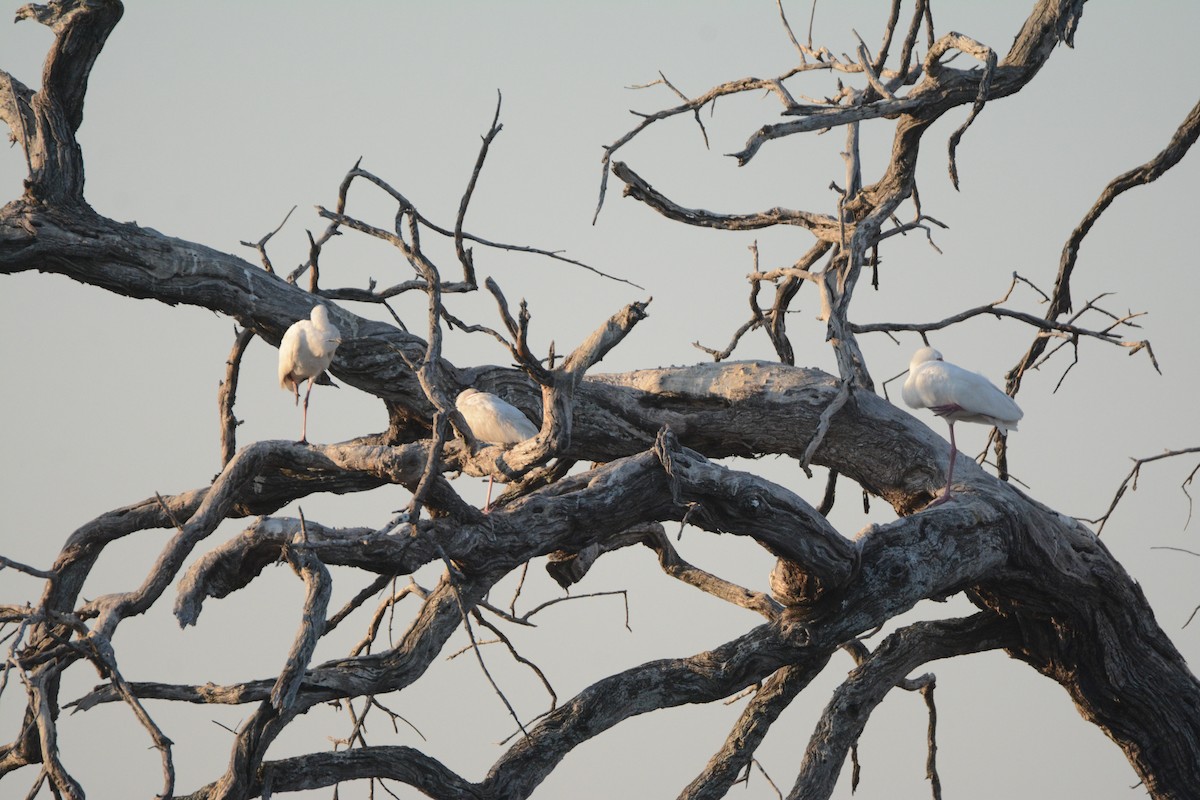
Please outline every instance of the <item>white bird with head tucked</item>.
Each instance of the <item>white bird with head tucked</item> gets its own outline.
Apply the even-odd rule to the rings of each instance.
[[[941,353],[927,346],[916,351],[910,363],[909,374],[902,388],[902,398],[910,408],[927,408],[947,421],[950,431],[950,459],[946,487],[942,495],[929,504],[929,508],[950,500],[954,466],[957,452],[954,430],[955,421],[964,421],[994,425],[1002,435],[1007,435],[1008,430],[1016,430],[1023,413],[1015,401],[982,375],[943,361]]]
[[[457,409],[464,419],[473,436],[482,444],[512,445],[535,437],[540,430],[519,409],[493,394],[468,387],[458,395],[455,404]],[[490,475],[484,512],[489,510],[493,479]]]
[[[280,342],[278,372],[281,388],[290,389],[299,404],[299,384],[308,379],[308,388],[304,394],[301,443],[307,443],[306,433],[307,409],[313,383],[329,366],[340,343],[340,332],[330,321],[325,305],[318,304],[313,307],[309,319],[300,319],[288,328]]]

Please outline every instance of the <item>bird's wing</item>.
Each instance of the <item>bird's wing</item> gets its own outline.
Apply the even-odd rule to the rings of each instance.
[[[956,415],[959,420],[989,423],[999,426],[1015,428],[1023,413],[1015,401],[988,380],[985,376],[946,362],[927,362],[919,367],[913,383],[924,407],[957,406],[964,412]]]
[[[539,430],[520,410],[496,396],[485,392],[476,392],[465,396],[461,394],[456,402],[456,406],[466,421],[473,435],[482,442],[513,444],[536,436]]]
[[[291,376],[296,368],[299,358],[302,339],[302,333],[301,326],[297,323],[288,328],[281,340],[279,350],[278,375],[281,387],[287,389],[294,388],[294,380]]]

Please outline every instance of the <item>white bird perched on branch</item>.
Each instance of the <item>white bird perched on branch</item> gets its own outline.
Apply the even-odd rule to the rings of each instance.
[[[281,388],[290,389],[299,404],[299,384],[308,379],[308,388],[304,394],[301,443],[307,443],[306,432],[307,410],[312,387],[316,379],[328,368],[341,341],[339,331],[330,321],[327,308],[320,303],[313,307],[309,319],[298,320],[288,328],[280,342],[278,372]]]
[[[535,437],[540,430],[519,409],[493,394],[468,388],[458,395],[455,404],[457,409],[464,419],[473,436],[482,444],[512,445]],[[490,475],[484,512],[490,510],[490,497],[494,480]]]
[[[957,452],[954,430],[955,421],[964,421],[994,425],[1003,436],[1010,430],[1016,430],[1023,413],[1015,401],[982,375],[943,361],[941,352],[927,346],[916,351],[910,363],[909,374],[902,388],[903,401],[911,408],[927,408],[947,421],[950,431],[950,459],[946,487],[942,495],[931,503],[930,507],[943,503],[950,499],[954,465]]]

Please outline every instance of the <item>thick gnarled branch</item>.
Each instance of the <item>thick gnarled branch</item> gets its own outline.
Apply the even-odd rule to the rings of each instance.
[[[10,204],[0,220],[0,273],[44,269],[128,296],[203,306],[234,317],[271,344],[312,305],[313,296],[380,303],[409,290],[430,294],[430,332],[426,339],[338,308],[332,310],[346,338],[333,370],[346,383],[385,400],[393,419],[389,433],[321,448],[262,442],[226,456],[227,466],[209,488],[160,497],[103,515],[74,533],[50,570],[24,570],[48,581],[39,605],[0,607],[0,620],[19,624],[11,669],[27,683],[29,706],[14,744],[0,748],[0,773],[40,761],[57,795],[82,795],[58,742],[58,696],[63,670],[87,658],[113,681],[77,703],[80,709],[120,698],[138,714],[141,698],[260,704],[237,736],[227,773],[194,797],[243,796],[322,786],[358,777],[391,777],[438,797],[525,797],[579,744],[635,715],[720,698],[767,680],[725,745],[684,796],[707,797],[725,791],[779,713],[839,646],[920,602],[964,591],[1006,635],[992,640],[1066,686],[1083,713],[1118,740],[1154,794],[1172,796],[1160,773],[1197,786],[1197,683],[1156,624],[1139,590],[1089,531],[969,465],[958,476],[964,491],[954,505],[918,511],[943,482],[946,444],[923,425],[875,396],[848,311],[860,271],[878,267],[880,242],[932,219],[921,213],[914,175],[919,140],[932,122],[955,107],[972,107],[950,149],[987,101],[1018,91],[1074,32],[1082,2],[1040,2],[1002,64],[982,45],[955,34],[935,40],[929,3],[916,2],[897,68],[886,65],[900,5],[894,2],[883,43],[874,57],[863,43],[845,60],[792,38],[802,65],[771,79],[730,82],[692,100],[662,77],[683,104],[653,116],[605,151],[605,160],[653,121],[696,112],[717,98],[751,89],[773,92],[793,119],[769,130],[781,136],[847,125],[846,178],[834,215],[775,208],[759,214],[717,214],[676,204],[621,163],[613,165],[639,199],[688,224],[735,229],[784,224],[808,229],[818,242],[790,272],[779,271],[774,309],[763,313],[752,294],[753,324],[766,325],[781,361],[794,360],[783,318],[801,280],[819,285],[839,376],[761,362],[607,375],[586,374],[645,315],[645,304],[632,303],[610,318],[559,367],[533,356],[527,317],[507,326],[521,371],[486,366],[461,370],[440,358],[441,293],[476,288],[470,242],[493,245],[464,231],[465,212],[489,145],[499,131],[498,106],[452,230],[429,223],[399,192],[355,166],[344,182],[324,235],[310,238],[309,259],[287,278],[275,275],[261,241],[264,268],[153,231],[104,220],[82,209],[82,159],[75,141],[88,74],[121,5],[97,0],[27,7],[23,13],[52,26],[56,39],[39,94],[0,74],[0,114],[27,149],[30,179],[24,201]],[[411,689],[500,578],[541,555],[566,553],[581,571],[633,535],[657,552],[663,572],[766,618],[768,623],[698,654],[639,665],[602,679],[550,714],[501,755],[486,779],[474,784],[416,749],[371,747],[264,762],[269,747],[291,721],[316,704]],[[229,596],[281,558],[293,562],[308,586],[300,631],[279,675],[231,687],[126,683],[104,649],[121,621],[149,609],[177,583],[180,620],[194,623],[206,598]],[[345,657],[312,664],[314,641],[385,585],[379,578],[328,620],[329,564],[390,576],[440,562],[448,566],[438,587],[390,593],[367,624],[363,642],[374,644],[383,614],[402,596],[423,601],[400,642],[376,652],[358,645]],[[378,528],[329,528],[304,519],[262,518],[181,576],[185,561],[225,519],[268,511],[316,491],[363,491],[389,483],[405,487],[430,513]],[[830,469],[890,503],[902,519],[869,527],[851,542],[792,489],[725,468],[712,459],[780,453]],[[937,649],[932,629],[956,623],[924,623],[891,636],[848,680],[835,701],[855,700],[827,713],[815,742],[822,766],[839,761],[876,701],[913,660]],[[542,408],[544,435],[507,453],[466,451],[446,436],[447,389],[476,382],[501,387],[524,409]],[[778,555],[778,600],[680,560],[660,527],[668,519],[712,533],[733,533]],[[388,239],[417,269],[417,277],[387,287],[319,289],[317,268],[324,244],[344,229]],[[80,603],[80,593],[98,557],[116,540],[155,528],[175,529],[141,587]],[[457,469],[518,474],[557,459],[521,485],[489,517],[462,501],[444,475]],[[897,119],[893,157],[877,183],[863,186],[857,126],[881,118]],[[361,178],[377,185],[401,205],[393,231],[348,215],[347,189]],[[784,82],[817,70],[852,75],[861,83],[812,102]],[[419,246],[423,230],[451,240],[465,278],[447,283]],[[985,70],[953,70],[940,59],[951,46],[980,56]],[[165,795],[173,791],[169,741],[146,725],[164,757]],[[1077,339],[1082,328],[1056,320],[1038,325],[1042,334]],[[883,230],[906,198],[916,206],[915,222]],[[797,785],[821,787],[830,777],[806,762]],[[929,54],[919,67],[912,59],[922,25]],[[310,293],[294,284],[309,269]],[[574,463],[606,462],[571,474]]]
[[[25,200],[37,204],[85,207],[83,154],[75,135],[83,120],[83,107],[91,71],[109,35],[123,15],[123,5],[117,0],[62,0],[45,5],[27,4],[18,10],[17,21],[32,19],[52,29],[55,38],[45,60],[40,90],[33,93],[7,73],[0,72],[0,115],[25,153],[29,172],[25,187]]]

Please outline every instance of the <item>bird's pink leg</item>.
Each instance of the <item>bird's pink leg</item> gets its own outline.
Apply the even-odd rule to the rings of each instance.
[[[493,482],[493,478],[489,475],[489,480],[487,494],[485,501],[485,505],[483,509],[483,513],[485,514],[489,513],[490,509],[490,498],[492,490]]]
[[[951,499],[951,488],[953,480],[953,473],[957,452],[954,429],[954,421],[948,421],[950,432],[950,458],[948,470],[947,482],[943,494],[928,504],[925,508],[929,508],[934,507],[946,502]]]
[[[951,493],[951,487],[953,483],[953,473],[957,455],[957,448],[956,444],[954,423],[952,420],[949,424],[950,434],[950,456],[948,469],[947,484],[943,496],[944,500],[949,500]]]
[[[307,444],[306,430],[307,416],[307,411],[309,403],[309,399],[315,378],[310,378],[307,390],[304,397],[302,416],[302,434],[299,443]]]

